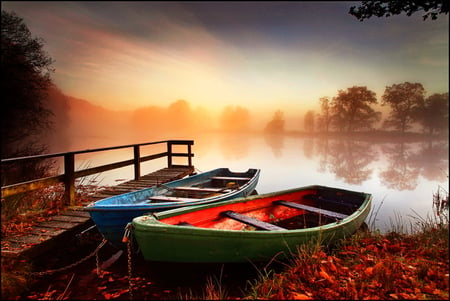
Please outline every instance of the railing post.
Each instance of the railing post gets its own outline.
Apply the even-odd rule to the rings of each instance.
[[[138,145],[134,145],[134,173],[135,177],[134,178],[135,180],[139,180],[140,176],[140,146]]]
[[[67,205],[71,205],[74,204],[75,198],[75,175],[74,158],[74,154],[72,153],[66,153],[64,156],[64,172],[65,178],[64,182],[65,188],[65,201]]]
[[[192,156],[192,152],[191,148],[192,150],[191,144],[188,144],[188,166],[191,167],[192,167],[192,159],[191,154]]]
[[[167,150],[168,156],[167,154],[168,160],[168,167],[171,168],[172,166],[172,143],[171,141],[167,141]]]

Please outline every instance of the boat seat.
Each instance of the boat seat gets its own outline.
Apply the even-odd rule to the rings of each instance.
[[[181,186],[179,187],[175,187],[172,189],[179,190],[189,191],[198,192],[227,192],[228,189],[226,188],[221,188],[203,187],[197,187],[185,186]]]
[[[275,204],[303,210],[316,213],[321,215],[338,219],[343,219],[347,217],[348,215],[328,210],[318,208],[306,205],[282,200],[272,202]]]
[[[335,204],[340,206],[344,206],[354,208],[356,208],[360,206],[357,204],[347,203],[343,203],[342,201],[325,198],[319,195],[315,194],[308,194],[304,196],[303,195],[303,199],[316,201],[319,202],[324,203]]]
[[[160,195],[162,196],[152,196],[148,198],[149,201],[153,201],[153,200],[157,201],[174,202],[184,202],[197,201],[200,199],[196,198],[190,198],[178,197],[168,196],[164,196]]]
[[[210,179],[220,180],[235,181],[248,181],[252,179],[248,177],[237,177],[219,176],[215,176]]]
[[[229,210],[220,213],[221,216],[227,217],[252,226],[259,229],[264,230],[272,231],[277,230],[285,230],[287,229],[268,223],[262,221],[249,216],[248,216]]]

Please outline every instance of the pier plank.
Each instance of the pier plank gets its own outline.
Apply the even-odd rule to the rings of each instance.
[[[82,210],[82,208],[74,206],[62,211],[59,215],[53,216],[51,220],[40,222],[24,235],[11,237],[2,237],[2,244],[1,255],[7,257],[24,257],[33,258],[51,250],[58,248],[58,244],[67,240],[67,237],[71,237],[88,228],[94,224],[88,212]],[[111,187],[107,187],[103,190],[96,193],[89,197],[84,203],[86,205],[91,202],[99,200],[108,197],[150,187],[155,185],[182,178],[193,173],[195,169],[192,165],[183,167],[164,168],[143,176],[138,181],[132,180]]]

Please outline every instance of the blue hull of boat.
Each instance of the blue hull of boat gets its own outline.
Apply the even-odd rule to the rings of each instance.
[[[126,246],[122,241],[126,225],[136,217],[155,212],[187,206],[197,205],[232,199],[250,195],[255,189],[259,179],[260,169],[250,169],[245,172],[233,172],[226,168],[219,168],[213,170],[170,182],[160,185],[107,198],[90,204],[83,209],[88,211],[99,232],[112,244],[117,247],[122,248]],[[188,190],[183,190],[185,194],[189,193],[198,195],[202,190],[207,190],[213,196],[191,197],[170,196],[179,189],[184,188],[192,188]],[[220,182],[238,184],[234,189],[229,189],[223,188],[220,193],[214,193],[211,191],[219,189],[212,187],[212,179],[215,179],[215,186],[217,186],[219,180],[213,177],[221,177]]]

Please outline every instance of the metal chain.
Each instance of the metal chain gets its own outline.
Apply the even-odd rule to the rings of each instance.
[[[132,227],[133,227],[131,223],[130,223],[126,225],[124,236],[122,241],[127,243],[128,267],[129,290],[130,301],[131,300],[133,300],[133,291],[132,270],[132,254],[131,245],[132,241],[131,234]]]
[[[100,276],[100,265],[99,252],[96,252],[96,268],[97,276]]]
[[[132,267],[131,244],[131,240],[129,240],[127,244],[128,258],[128,265],[129,283],[129,292],[130,300],[133,300],[133,290],[132,271]]]
[[[59,272],[64,271],[68,269],[72,268],[78,265],[87,260],[98,253],[99,250],[106,244],[107,240],[105,239],[103,239],[103,240],[95,250],[91,253],[85,257],[74,263],[64,267],[58,269],[54,269],[41,272],[32,272],[30,273],[31,275],[40,276],[48,275]]]

